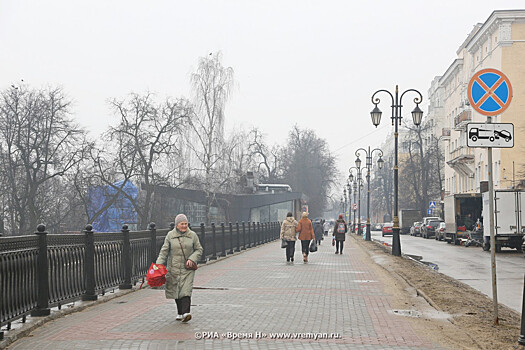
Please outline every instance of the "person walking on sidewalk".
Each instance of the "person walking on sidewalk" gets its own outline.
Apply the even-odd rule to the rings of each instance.
[[[298,223],[293,216],[292,212],[288,212],[286,218],[281,225],[280,238],[287,241],[286,252],[286,257],[287,263],[293,263],[294,259],[295,247],[296,239],[297,241],[296,234],[296,228]]]
[[[347,230],[347,226],[342,214],[339,214],[339,216],[334,225],[333,231],[333,235],[335,239],[336,243],[336,250],[335,254],[343,254],[343,248],[346,234]]]
[[[323,228],[320,220],[314,223],[314,232],[315,238],[317,245],[319,245],[321,244],[321,240],[323,240]]]
[[[324,220],[323,224],[324,234],[326,236],[328,236],[329,229],[330,227],[330,223],[328,221]]]
[[[313,229],[312,223],[308,218],[308,213],[303,211],[302,216],[296,228],[296,232],[300,232],[298,237],[301,242],[302,251],[303,255],[303,262],[306,263],[308,262],[309,246],[311,240],[315,239]]]
[[[177,214],[175,221],[175,228],[167,234],[163,245],[159,253],[156,263],[166,265],[168,271],[166,278],[165,295],[167,299],[175,299],[177,307],[178,313],[176,320],[186,323],[192,318],[190,311],[191,300],[195,271],[197,268],[197,262],[201,257],[203,250],[198,237],[196,233],[188,228],[188,222],[187,217],[183,214]]]

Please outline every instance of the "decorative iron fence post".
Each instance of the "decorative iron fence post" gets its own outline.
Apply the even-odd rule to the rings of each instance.
[[[253,232],[255,237],[254,241],[256,248],[259,244],[259,229],[262,227],[259,224],[259,222],[255,223],[254,221],[253,226]]]
[[[128,225],[123,225],[121,230],[123,239],[121,265],[122,263],[122,270],[124,274],[124,279],[123,283],[119,285],[119,289],[131,289],[132,287],[131,281],[132,267],[132,262],[130,242],[130,237],[129,232]]]
[[[250,248],[251,246],[251,223],[249,222],[247,223],[248,229],[248,234],[247,232],[248,241],[247,239],[248,245],[247,243],[247,248]]]
[[[246,242],[247,242],[246,237],[246,228],[245,223],[246,222],[242,221],[242,229],[243,241],[242,250],[243,250],[247,249]]]
[[[236,222],[236,226],[237,240],[237,247],[235,251],[238,252],[242,251],[241,250],[240,241],[240,229],[239,224],[240,223]]]
[[[207,251],[206,250],[206,229],[204,223],[201,223],[200,226],[201,235],[200,240],[201,245],[203,249],[203,251],[199,263],[204,264],[207,262],[206,255]]]
[[[211,257],[210,256],[210,260],[216,260],[217,258],[217,254],[216,237],[216,228],[215,223],[212,222],[211,224],[212,228],[212,235],[213,249],[213,253]]]
[[[257,235],[256,228],[256,223],[254,222],[252,222],[252,226],[251,235],[252,240],[251,247],[255,247],[257,245],[256,242],[257,242],[256,235]]]
[[[230,240],[230,247],[229,254],[233,254],[234,253],[233,236],[233,227],[231,222],[229,222],[229,226]]]
[[[41,223],[37,228],[37,232],[34,233],[38,235],[39,250],[37,260],[37,307],[31,312],[31,316],[46,316],[50,315],[49,300],[49,278],[47,250],[47,232],[45,231],[46,227]]]
[[[153,221],[149,224],[150,236],[150,241],[151,239],[150,246],[150,258],[149,260],[153,263],[157,262],[156,261],[157,255],[156,234],[156,225]]]
[[[223,222],[219,225],[221,225],[221,233],[222,237],[221,242],[222,240],[222,251],[221,256],[225,256],[224,257],[227,255],[226,250],[226,242],[225,229],[225,225]]]
[[[98,296],[95,292],[95,288],[96,284],[95,279],[95,256],[94,239],[94,235],[92,229],[92,225],[88,224],[85,228],[84,232],[85,240],[84,263],[84,272],[85,292],[82,296],[82,301],[92,301],[97,300]]]

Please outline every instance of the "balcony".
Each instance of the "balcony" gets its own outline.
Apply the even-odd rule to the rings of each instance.
[[[454,129],[459,131],[464,130],[466,130],[466,124],[471,121],[472,121],[472,115],[471,110],[464,110],[454,118]]]
[[[450,140],[451,132],[450,128],[442,128],[442,133],[441,138],[444,140]]]
[[[446,163],[458,173],[465,176],[471,177],[474,175],[474,171],[469,165],[474,163],[474,150],[465,146],[460,146],[454,150],[450,154],[450,160]]]

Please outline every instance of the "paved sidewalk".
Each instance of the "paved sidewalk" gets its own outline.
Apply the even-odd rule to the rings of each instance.
[[[407,302],[412,298],[402,286],[391,287],[396,283],[349,237],[343,255],[336,255],[329,241],[325,239],[318,252],[310,254],[310,263],[303,264],[300,252],[300,244],[296,244],[295,265],[286,265],[284,249],[280,249],[280,242],[273,242],[198,268],[192,300],[192,320],[186,324],[175,321],[176,309],[174,301],[165,299],[163,290],[143,289],[47,323],[11,345],[8,349],[188,349],[445,349],[426,333],[418,331],[418,319],[398,315],[394,310],[401,307],[413,309],[417,303]],[[275,337],[288,337],[292,339],[272,339]],[[247,339],[232,339],[237,336]]]

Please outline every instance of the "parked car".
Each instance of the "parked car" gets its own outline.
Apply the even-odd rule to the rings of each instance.
[[[411,227],[410,230],[410,235],[413,236],[420,236],[421,234],[421,222],[414,222]]]
[[[432,221],[428,221],[428,223],[422,227],[421,236],[426,239],[433,237],[436,235],[436,230],[439,226],[442,221],[434,220],[430,220]]]
[[[423,217],[422,221],[420,222],[422,222],[422,226],[426,226],[427,225],[429,221],[433,220],[440,221],[445,221],[442,218],[438,217]]]
[[[382,237],[383,237],[388,234],[392,235],[393,233],[393,229],[392,231],[393,225],[393,223],[391,222],[389,223],[384,223],[382,229]]]
[[[440,241],[445,239],[446,226],[445,222],[440,222],[435,234],[435,239]]]
[[[373,226],[373,230],[378,231],[380,231],[382,228],[382,224],[380,223],[378,223]]]

